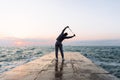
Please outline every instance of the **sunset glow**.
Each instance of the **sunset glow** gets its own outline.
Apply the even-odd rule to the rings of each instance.
[[[14,44],[17,46],[25,46],[26,44],[26,42],[20,41],[16,41]]]

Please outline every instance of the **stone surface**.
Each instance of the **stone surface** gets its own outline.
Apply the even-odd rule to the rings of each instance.
[[[60,54],[59,56],[59,60],[57,61],[55,61],[54,53],[47,54],[35,60],[25,64],[17,67],[13,69],[10,71],[6,72],[1,75],[0,76],[0,80],[119,80],[119,79],[113,76],[106,71],[100,67],[96,65],[90,60],[85,57],[79,53],[73,52],[65,52],[65,61],[62,61]]]

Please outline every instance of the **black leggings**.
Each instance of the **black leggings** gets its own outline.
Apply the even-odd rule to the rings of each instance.
[[[61,55],[63,59],[64,57],[63,48],[62,43],[57,41],[55,44],[55,54],[57,59],[58,57],[58,49],[60,49]]]

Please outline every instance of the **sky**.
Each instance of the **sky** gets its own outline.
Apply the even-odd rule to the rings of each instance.
[[[61,32],[64,27],[69,26],[76,35],[76,37],[71,39],[72,41],[79,40],[120,40],[120,4],[120,0],[0,0],[0,40],[1,44],[8,43],[13,43],[17,45],[30,44],[34,44],[37,40],[40,44],[44,43],[41,41],[46,41],[45,44],[49,39],[49,43],[55,40],[56,38]],[[69,35],[73,35],[71,31],[67,29],[67,31]]]

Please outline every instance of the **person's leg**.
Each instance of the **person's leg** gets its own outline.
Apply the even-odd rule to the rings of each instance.
[[[55,45],[55,54],[57,60],[58,58],[58,47],[59,46]]]
[[[63,60],[64,60],[64,55],[63,50],[63,46],[62,45],[58,48],[60,48],[61,55]]]

